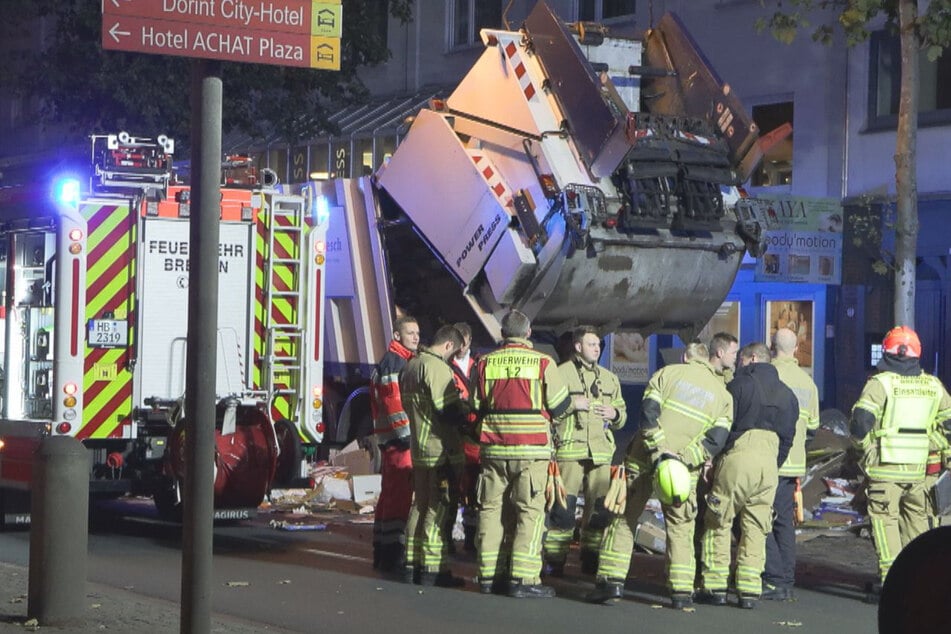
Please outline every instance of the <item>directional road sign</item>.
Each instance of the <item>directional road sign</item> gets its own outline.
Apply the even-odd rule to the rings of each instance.
[[[102,45],[104,49],[322,69],[339,70],[342,11],[340,0],[319,2],[308,0],[102,0]]]

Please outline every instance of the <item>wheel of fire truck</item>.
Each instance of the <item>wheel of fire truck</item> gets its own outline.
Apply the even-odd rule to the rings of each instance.
[[[279,451],[271,488],[282,488],[292,486],[295,480],[301,477],[300,469],[303,456],[303,448],[301,439],[296,426],[291,422],[285,419],[275,421],[274,429]]]
[[[340,447],[356,440],[360,446],[369,452],[371,459],[371,469],[374,473],[379,472],[381,461],[381,456],[379,448],[373,437],[373,426],[370,411],[369,386],[361,386],[353,391],[347,398],[342,407],[337,421],[335,441]]]
[[[152,495],[156,509],[160,518],[170,521],[176,522],[180,522],[182,518],[183,505],[179,497],[178,490],[176,483],[173,479],[165,476],[156,479]]]

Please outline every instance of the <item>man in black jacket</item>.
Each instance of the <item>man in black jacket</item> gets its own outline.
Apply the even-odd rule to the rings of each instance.
[[[725,605],[730,563],[730,536],[734,518],[739,517],[741,534],[737,550],[736,584],[740,608],[754,608],[762,589],[761,575],[765,564],[765,541],[771,527],[773,501],[778,479],[778,468],[786,459],[794,439],[799,407],[795,394],[780,380],[767,346],[758,342],[744,346],[739,353],[740,369],[727,387],[734,400],[733,424],[723,453],[717,463],[712,490],[707,496],[703,545],[703,590],[698,600],[717,605]]]

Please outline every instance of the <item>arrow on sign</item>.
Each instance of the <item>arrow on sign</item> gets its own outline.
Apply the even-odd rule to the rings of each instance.
[[[119,1],[120,0],[111,0],[112,4],[117,8],[120,6]],[[131,0],[123,0],[123,2],[128,2]]]
[[[117,44],[120,41],[118,36],[120,35],[127,36],[131,35],[131,32],[117,30],[119,29],[119,23],[117,22],[109,31],[109,33]]]

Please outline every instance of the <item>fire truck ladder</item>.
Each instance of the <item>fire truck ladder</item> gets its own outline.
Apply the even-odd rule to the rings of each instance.
[[[273,399],[288,397],[290,410],[285,414],[293,420],[304,394],[303,359],[303,322],[305,315],[304,299],[302,293],[304,286],[302,259],[306,254],[304,239],[305,214],[303,201],[297,197],[271,195],[266,239],[268,248],[265,269],[266,277],[264,305],[267,328],[265,387]]]

